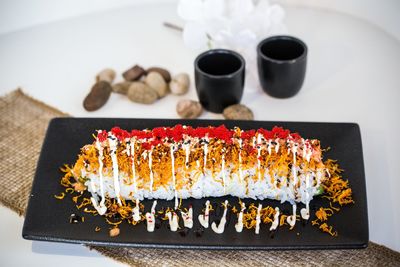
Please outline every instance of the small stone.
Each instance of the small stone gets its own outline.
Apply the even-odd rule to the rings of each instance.
[[[84,100],[83,104],[84,108],[88,111],[94,111],[102,107],[108,100],[110,96],[112,89],[112,88],[109,82],[104,81],[100,81],[95,83],[91,89],[90,93],[88,94]]]
[[[108,68],[105,69],[99,72],[96,76],[96,82],[103,81],[109,82],[111,85],[114,80],[116,76],[116,72],[112,69]]]
[[[144,104],[151,104],[155,102],[157,100],[158,96],[156,91],[142,82],[133,82],[129,88],[127,94],[128,97],[131,101]]]
[[[237,104],[226,107],[223,111],[223,117],[224,115],[225,119],[232,120],[253,120],[254,118],[253,112],[247,107],[244,105],[240,104]]]
[[[186,99],[182,99],[184,100],[181,100],[177,103],[176,110],[178,114],[181,118],[192,119],[199,117],[202,113],[203,109],[200,103],[196,101]]]
[[[161,74],[160,74],[157,72],[149,72],[145,79],[145,83],[150,87],[154,89],[157,93],[158,97],[161,98],[168,94],[168,85],[165,81]]]
[[[119,235],[120,233],[120,229],[116,227],[114,228],[112,228],[109,232],[110,237],[115,237]]]
[[[126,81],[134,81],[138,80],[145,74],[145,70],[140,66],[138,65],[136,65],[134,66],[123,73],[122,75]]]
[[[157,73],[161,74],[167,84],[168,83],[171,81],[171,76],[169,71],[163,68],[157,67],[151,67],[146,70],[147,73],[153,72],[157,72]]]
[[[178,95],[182,95],[188,92],[190,83],[190,79],[188,74],[184,73],[179,73],[181,74],[177,74],[172,80],[169,85],[171,93],[174,94]]]
[[[112,88],[113,92],[121,94],[126,95],[128,90],[132,83],[133,82],[126,81],[124,82],[117,83],[112,85]]]

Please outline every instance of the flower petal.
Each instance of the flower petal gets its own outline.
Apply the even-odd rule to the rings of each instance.
[[[268,16],[271,22],[274,24],[282,23],[283,20],[285,16],[285,12],[281,6],[274,4],[268,10]]]
[[[177,7],[177,12],[180,17],[184,20],[189,21],[197,21],[202,19],[203,17],[202,11],[203,7],[203,1],[201,0],[180,0]]]
[[[246,18],[254,9],[254,5],[252,0],[230,0],[228,1],[227,2],[228,16],[236,20],[242,20]]]
[[[221,19],[225,14],[226,6],[226,1],[224,0],[204,0],[203,5],[203,10],[202,10],[204,18],[207,20]]]

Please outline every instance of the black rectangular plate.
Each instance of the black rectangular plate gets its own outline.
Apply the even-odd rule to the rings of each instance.
[[[238,249],[326,249],[349,248],[366,248],[368,241],[368,223],[365,178],[360,130],[358,124],[348,123],[318,123],[296,122],[252,121],[185,120],[150,119],[71,118],[56,118],[50,122],[38,163],[30,197],[22,234],[25,239],[73,243],[114,246],[167,248]],[[197,237],[192,229],[184,238],[178,233],[168,230],[166,222],[152,233],[146,232],[145,223],[134,226],[124,223],[120,225],[121,234],[116,237],[110,237],[108,231],[109,227],[101,216],[94,216],[78,211],[68,195],[61,201],[53,197],[65,189],[59,184],[62,173],[58,170],[64,163],[73,164],[82,146],[93,141],[92,135],[96,129],[110,129],[116,125],[128,130],[150,128],[161,126],[172,126],[176,124],[184,124],[193,126],[224,125],[231,128],[238,126],[243,129],[271,128],[276,125],[298,132],[305,138],[316,138],[320,140],[323,147],[332,147],[325,154],[325,158],[337,159],[341,167],[345,170],[344,177],[349,180],[354,196],[355,204],[343,207],[340,212],[332,216],[329,222],[339,233],[339,237],[332,237],[310,224],[297,223],[293,230],[289,232],[288,227],[280,227],[271,238],[268,225],[261,225],[260,234],[256,235],[254,231],[244,229],[242,233],[237,233],[234,228],[236,216],[231,214],[225,232],[219,235],[208,228],[201,237]],[[184,206],[192,203],[194,210],[194,230],[200,226],[197,217],[206,200],[187,199],[183,201]],[[264,205],[278,206],[289,214],[292,208],[287,204],[280,204],[276,201],[266,200],[260,202]],[[73,212],[85,217],[85,223],[69,224],[69,217]],[[227,198],[210,198],[214,206],[228,198],[231,203],[237,203],[237,198],[229,197]],[[326,204],[326,200],[319,198],[312,201],[311,209]],[[165,206],[173,206],[172,201],[159,201],[158,208]],[[151,199],[143,202],[147,211],[151,206]],[[96,226],[102,227],[100,232],[94,232]],[[261,201],[246,200],[247,203],[252,202],[258,203]],[[212,215],[211,220],[219,218],[215,215]]]

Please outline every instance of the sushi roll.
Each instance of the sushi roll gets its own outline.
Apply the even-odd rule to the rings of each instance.
[[[322,152],[319,141],[315,139],[304,139],[299,135],[277,126],[270,130],[263,129],[241,130],[238,126],[230,130],[223,125],[216,127],[196,127],[177,125],[173,127],[158,127],[153,129],[135,130],[128,131],[115,127],[109,131],[98,129],[94,142],[83,147],[71,172],[77,183],[91,193],[91,201],[99,214],[104,214],[107,209],[104,204],[106,198],[115,199],[119,205],[125,200],[161,199],[170,200],[175,199],[175,208],[178,204],[178,199],[235,196],[241,198],[251,198],[256,200],[271,199],[293,204],[302,203],[308,206],[313,197],[319,193],[321,184],[330,174],[322,159]]]

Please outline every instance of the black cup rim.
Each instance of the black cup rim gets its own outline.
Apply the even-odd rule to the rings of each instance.
[[[234,51],[226,49],[212,49],[204,52],[197,56],[194,63],[196,72],[198,72],[205,76],[212,77],[210,78],[216,79],[220,79],[231,78],[237,74],[243,71],[245,67],[245,59],[238,53]],[[215,75],[207,73],[200,69],[198,65],[199,60],[206,56],[214,54],[222,54],[220,53],[232,55],[239,59],[241,65],[238,70],[235,71],[231,73],[222,75]]]
[[[262,58],[269,61],[280,64],[291,63],[293,63],[306,57],[308,53],[308,48],[306,44],[301,40],[300,39],[293,36],[285,35],[279,35],[275,36],[267,37],[258,44],[257,49],[257,54]],[[275,41],[276,40],[288,40],[296,42],[302,46],[303,48],[303,53],[299,56],[295,58],[286,60],[281,60],[272,58],[267,56],[263,53],[262,54],[261,48],[264,44],[271,41]]]

